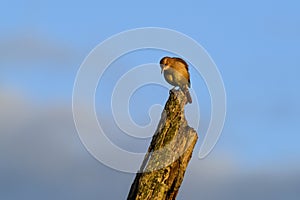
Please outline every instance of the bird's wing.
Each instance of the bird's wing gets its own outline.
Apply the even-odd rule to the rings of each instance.
[[[190,80],[190,75],[188,69],[188,65],[183,59],[174,57],[175,58],[173,58],[175,62],[180,63],[180,65],[178,66],[179,65],[174,65],[179,67],[175,67],[177,68],[175,69],[181,72],[179,73],[183,74],[181,75],[184,76],[186,80],[187,79],[189,89],[191,85]]]
[[[188,69],[189,71],[188,64],[182,59],[177,57],[173,57],[174,60],[182,63],[188,72]]]

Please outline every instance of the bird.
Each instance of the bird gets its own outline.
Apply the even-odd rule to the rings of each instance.
[[[192,103],[192,99],[188,87],[189,89],[191,85],[190,80],[190,76],[189,72],[188,65],[183,59],[176,57],[163,57],[160,61],[161,73],[164,73],[164,77],[166,81],[170,84],[174,86],[174,88],[178,86],[183,92],[187,98],[187,100],[190,104]]]

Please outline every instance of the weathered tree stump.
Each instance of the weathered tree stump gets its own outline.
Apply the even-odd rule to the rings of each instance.
[[[182,91],[173,89],[170,92],[169,98],[161,115],[161,118],[157,129],[153,137],[140,169],[135,178],[127,198],[129,200],[147,200],[151,199],[160,200],[173,200],[175,199],[182,181],[189,161],[191,157],[195,145],[198,138],[196,131],[192,128],[188,126],[184,113],[184,107],[186,104],[187,100]]]

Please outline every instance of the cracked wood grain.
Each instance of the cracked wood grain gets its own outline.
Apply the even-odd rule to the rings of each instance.
[[[140,169],[135,178],[131,186],[127,199],[130,200],[148,200],[152,199],[157,200],[174,200],[176,197],[181,184],[183,180],[186,169],[191,158],[194,147],[198,138],[196,131],[193,128],[189,127],[184,114],[184,108],[187,102],[186,98],[182,91],[174,89],[170,91],[170,95],[168,100],[161,115],[161,118],[156,131],[153,137]]]

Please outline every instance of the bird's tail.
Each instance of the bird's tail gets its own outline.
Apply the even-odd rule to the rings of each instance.
[[[183,91],[187,99],[188,103],[192,104],[190,103],[192,103],[192,99],[188,88],[186,86],[185,88],[184,86]]]

